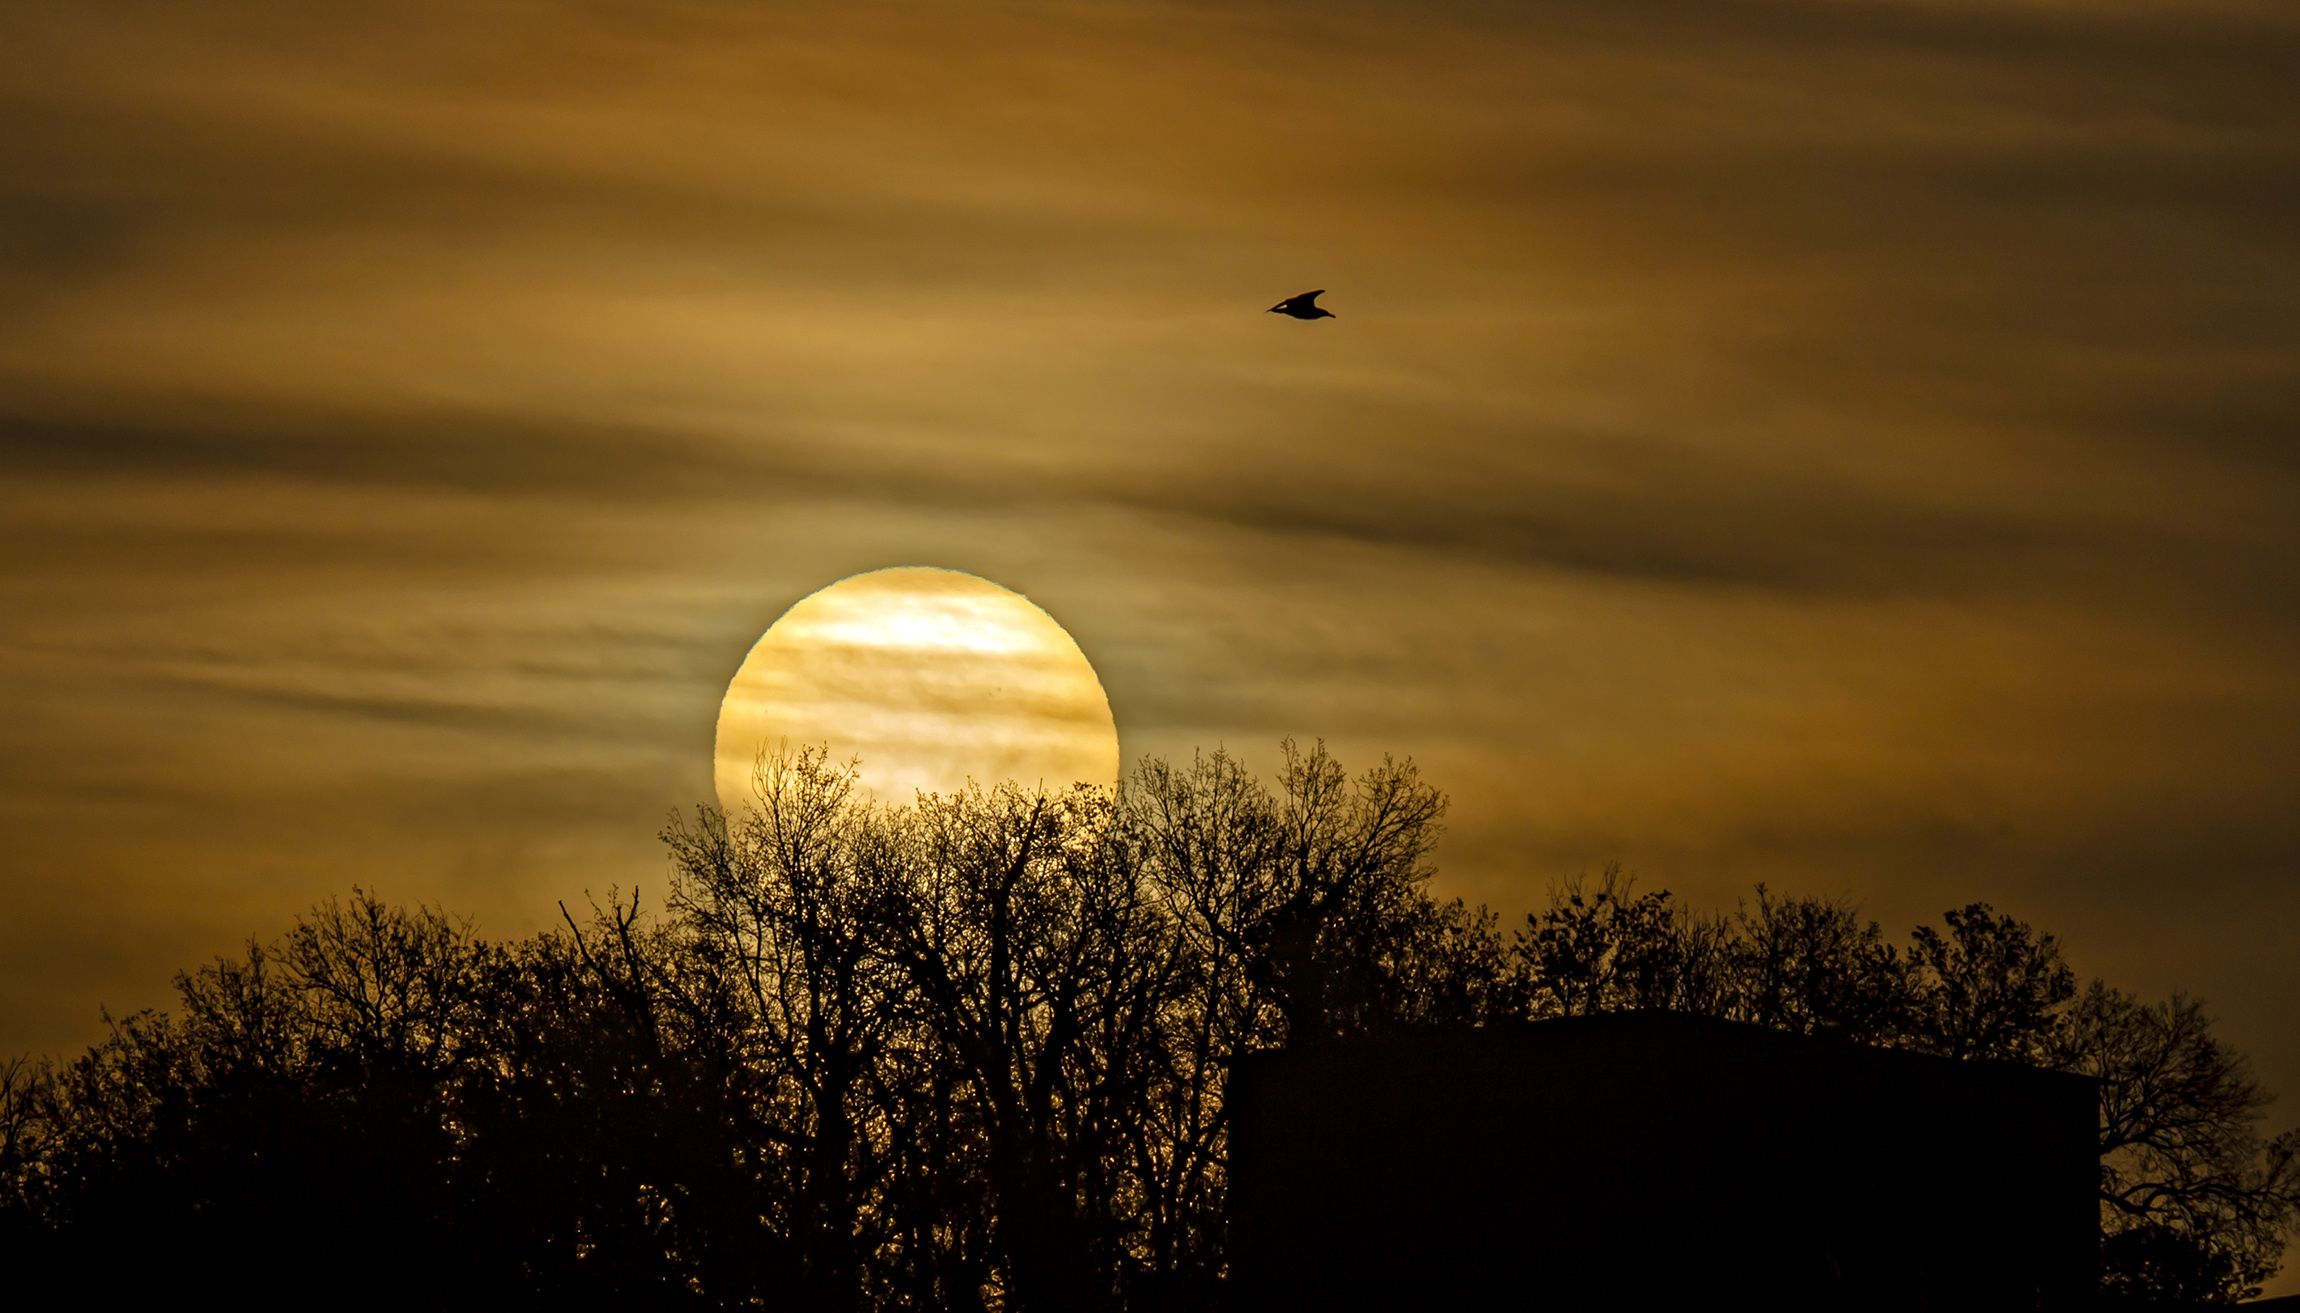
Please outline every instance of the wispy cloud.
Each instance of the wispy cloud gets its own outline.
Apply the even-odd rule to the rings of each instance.
[[[151,999],[170,968],[369,874],[505,916],[586,884],[648,880],[654,820],[709,791],[710,722],[735,662],[784,605],[848,572],[907,562],[968,568],[1028,593],[1068,626],[1103,673],[1129,753],[1325,733],[1347,752],[1412,751],[1456,798],[1445,878],[1507,905],[1608,856],[1714,898],[1749,878],[1854,893],[1894,918],[1979,896],[2066,930],[2084,965],[2215,994],[2274,1082],[2300,1086],[2300,1052],[2270,1025],[2289,967],[2300,828],[2283,793],[2300,768],[2300,319],[2300,102],[2290,93],[2300,20],[2282,3],[1576,0],[1513,6],[1266,3],[1063,6],[411,3],[347,12],[233,0],[198,6],[18,6],[0,30],[0,647],[0,845],[28,910],[0,952],[0,1047],[84,1033],[93,998]],[[1307,326],[1260,314],[1276,298],[1322,284],[1341,319]]]

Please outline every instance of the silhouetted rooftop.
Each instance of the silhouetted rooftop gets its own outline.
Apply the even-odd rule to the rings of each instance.
[[[1233,1268],[1245,1308],[1419,1307],[1992,1310],[2080,1307],[2090,1296],[2096,1258],[2095,1091],[2089,1079],[2002,1063],[1965,1063],[1679,1014],[1629,1013],[1472,1031],[1394,1035],[1259,1056],[1242,1064],[1233,1091]]]

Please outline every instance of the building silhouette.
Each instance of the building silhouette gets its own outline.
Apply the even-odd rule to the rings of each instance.
[[[1259,1056],[1242,1063],[1232,1089],[1232,1307],[1261,1310],[1408,1309],[1885,1311],[1982,1313],[2086,1308],[2097,1276],[2096,1091],[2090,1079],[2003,1063],[1955,1061],[1703,1018],[1648,1011],[1477,1030],[1368,1038]]]

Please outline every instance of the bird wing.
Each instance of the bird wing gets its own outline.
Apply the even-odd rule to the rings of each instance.
[[[1289,304],[1298,303],[1314,304],[1316,298],[1323,294],[1326,289],[1318,289],[1303,293],[1289,299]]]

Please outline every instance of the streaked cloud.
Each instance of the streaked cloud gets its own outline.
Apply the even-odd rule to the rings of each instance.
[[[2300,183],[2299,18],[2280,3],[1574,0],[1526,5],[395,4],[348,13],[233,2],[21,7],[0,19],[0,521],[0,842],[23,908],[0,938],[0,1049],[85,1038],[96,1003],[156,1000],[167,975],[355,879],[468,907],[502,930],[545,919],[556,896],[654,878],[653,827],[710,791],[711,718],[741,653],[796,598],[861,569],[912,562],[972,570],[1041,602],[1096,661],[1129,754],[1324,734],[1349,756],[1410,751],[1454,798],[1445,879],[1507,907],[1612,857],[1702,900],[1754,881],[1855,894],[1896,924],[1977,896],[2062,931],[2085,969],[2212,996],[2274,1085],[2300,1087],[2285,1019],[2300,850],[2300,528]],[[1339,320],[1304,326],[1260,313],[1275,298],[1322,285]]]

